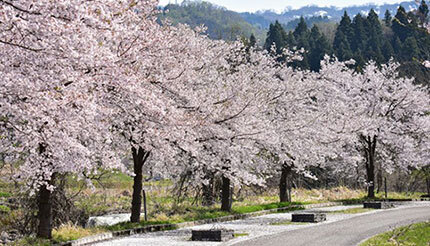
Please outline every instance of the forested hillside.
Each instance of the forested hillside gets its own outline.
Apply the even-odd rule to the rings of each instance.
[[[360,72],[367,62],[371,60],[379,64],[387,63],[392,58],[402,64],[400,68],[401,74],[410,77],[415,77],[418,83],[428,83],[430,71],[421,64],[430,58],[430,36],[427,28],[429,20],[429,8],[424,0],[417,10],[407,12],[405,8],[400,5],[394,17],[386,10],[384,20],[379,19],[377,12],[373,9],[366,15],[357,14],[352,18],[345,12],[336,30],[333,42],[329,41],[325,34],[315,25],[310,29],[303,17],[293,31],[287,32],[279,22],[270,25],[267,39],[264,48],[270,51],[272,44],[276,44],[278,56],[286,48],[304,49],[303,60],[294,62],[294,66],[319,72],[321,61],[325,54],[336,56],[341,61],[346,61],[352,59],[356,61],[355,68]]]
[[[164,7],[163,12],[160,16],[161,20],[168,18],[173,24],[181,23],[189,25],[193,27],[203,25],[207,27],[207,33],[209,37],[213,39],[236,40],[238,36],[244,36],[249,37],[252,33],[260,40],[264,40],[266,31],[256,25],[253,25],[245,21],[240,14],[212,4],[207,2],[197,2],[185,1],[180,5],[170,4]]]
[[[304,18],[305,21],[307,25],[308,26],[312,27],[314,24],[325,23],[333,22],[331,19],[326,16],[311,16],[313,17],[308,17]],[[287,30],[293,30],[297,27],[301,20],[301,18],[298,18],[291,21],[284,25],[284,26],[286,29]]]

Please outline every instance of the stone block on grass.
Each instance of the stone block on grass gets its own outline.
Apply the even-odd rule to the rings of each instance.
[[[387,209],[395,207],[393,206],[395,205],[391,202],[383,201],[374,201],[372,202],[364,202],[363,205],[364,208],[379,209]]]
[[[207,241],[222,242],[227,241],[234,238],[234,230],[220,229],[218,230],[192,230],[192,241]]]

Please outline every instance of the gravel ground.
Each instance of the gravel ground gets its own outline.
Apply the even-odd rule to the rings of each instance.
[[[307,223],[301,224],[290,224],[272,225],[275,223],[280,223],[291,220],[292,213],[277,213],[241,220],[212,224],[201,225],[177,230],[136,235],[107,242],[103,242],[95,245],[104,246],[117,246],[121,245],[128,246],[141,245],[183,246],[218,245],[231,245],[248,240],[279,233],[294,230],[326,224],[359,216],[364,214],[353,214],[327,213],[327,221],[322,223],[316,224]],[[190,240],[191,236],[191,230],[212,229],[219,228],[232,229],[237,233],[247,234],[224,243],[218,242],[194,242]],[[306,211],[309,212],[313,211],[326,212],[343,210],[351,208],[358,208],[363,206],[356,205],[351,206],[342,206],[319,208],[309,210],[299,211],[302,212]],[[430,202],[425,203],[421,202],[419,203],[408,203],[397,206],[401,208],[411,206],[423,206],[423,204],[430,206]],[[366,212],[365,214],[378,213],[383,210],[374,210],[376,211]]]

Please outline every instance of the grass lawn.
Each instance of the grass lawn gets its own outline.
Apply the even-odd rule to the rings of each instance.
[[[359,246],[426,246],[430,245],[430,222],[423,222],[425,223],[420,223],[398,228],[392,231],[381,234],[374,237],[364,242]]]

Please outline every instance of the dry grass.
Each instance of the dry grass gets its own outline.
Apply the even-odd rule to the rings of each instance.
[[[63,225],[59,228],[53,230],[52,234],[53,236],[53,240],[57,242],[64,242],[81,238],[101,233],[106,232],[106,230],[99,228],[84,228],[71,224],[67,224]]]
[[[365,193],[361,190],[354,190],[344,187],[338,187],[330,189],[313,189],[309,190],[305,189],[299,189],[293,190],[292,194],[292,198],[295,200],[304,202],[327,201],[345,200],[357,198],[364,197]]]
[[[312,189],[310,190],[301,188],[292,190],[292,200],[296,202],[309,203],[318,203],[330,201],[344,200],[364,198],[365,192],[361,190],[354,190],[344,187],[335,187],[337,188],[325,189]],[[271,189],[264,192],[264,194],[245,197],[239,200],[234,203],[244,205],[259,203],[270,203],[279,201],[278,193],[278,189]]]

